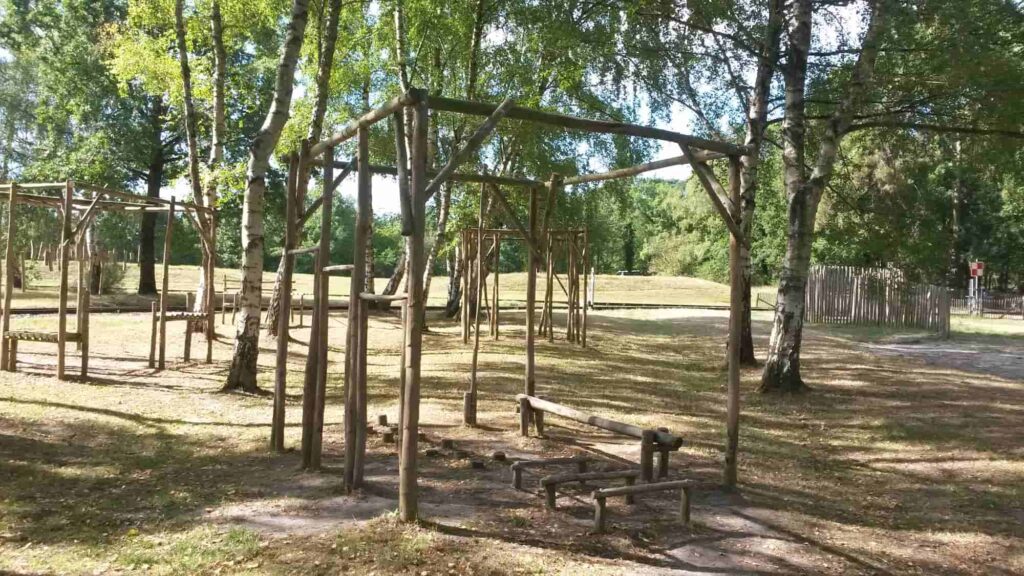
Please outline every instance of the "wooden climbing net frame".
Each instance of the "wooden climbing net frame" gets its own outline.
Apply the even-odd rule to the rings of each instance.
[[[329,273],[342,271],[350,274],[344,396],[345,489],[350,490],[361,487],[368,425],[366,412],[367,302],[384,299],[402,303],[403,342],[400,366],[399,517],[410,522],[418,517],[418,452],[424,313],[423,273],[426,262],[425,224],[427,200],[448,181],[481,183],[481,193],[492,193],[499,203],[508,204],[501,187],[514,186],[529,191],[529,222],[515,224],[528,245],[524,393],[535,397],[536,288],[538,271],[546,260],[539,233],[539,192],[547,187],[549,203],[556,196],[551,190],[565,186],[623,178],[669,166],[690,164],[732,234],[730,253],[732,268],[732,316],[730,322],[730,355],[726,468],[735,472],[735,448],[738,441],[739,366],[738,362],[741,300],[742,247],[750,246],[739,229],[739,163],[748,148],[662,129],[614,121],[593,120],[516,106],[510,98],[498,105],[429,95],[424,89],[413,89],[350,121],[339,132],[320,142],[305,141],[290,163],[286,212],[286,234],[280,304],[274,410],[271,440],[273,448],[283,450],[292,262],[302,248],[296,246],[299,221],[317,209],[317,204],[305,209],[305,194],[312,168],[322,167],[323,193],[319,203],[321,222],[310,344],[305,373],[303,409],[303,463],[308,466],[319,466],[327,374]],[[568,177],[553,175],[546,181],[515,177],[456,172],[506,118],[570,130],[654,139],[678,144],[683,156],[603,173]],[[407,285],[406,292],[386,297],[362,292],[366,273],[365,258],[368,247],[373,174],[397,175],[402,232],[408,243]],[[351,170],[358,174],[353,264],[340,267],[328,262],[333,192]],[[461,148],[439,170],[428,167],[431,114],[450,113],[486,118]],[[373,165],[369,161],[370,127],[388,118],[394,123],[396,166]],[[729,191],[719,184],[707,162],[724,157],[730,161]],[[347,162],[334,158],[338,146],[353,138],[357,139],[355,158]],[[412,124],[408,146],[405,139],[407,115]],[[334,169],[343,170],[336,179]]]
[[[162,291],[160,297],[159,333],[160,339],[159,369],[164,367],[166,320],[178,318],[167,316],[167,299],[171,237],[176,205],[194,222],[214,218],[216,211],[202,206],[131,194],[95,185],[68,180],[64,182],[42,183],[0,183],[0,198],[7,198],[7,238],[5,254],[3,304],[0,346],[0,370],[16,371],[18,341],[44,342],[57,344],[57,378],[66,379],[66,343],[77,343],[81,354],[80,377],[88,377],[90,292],[83,266],[100,256],[91,253],[88,240],[95,217],[103,210],[137,214],[154,213],[167,213],[164,251]],[[56,332],[11,330],[13,280],[17,267],[13,241],[17,234],[17,208],[21,204],[55,209],[61,218],[60,239],[57,251],[59,271],[58,320]],[[207,362],[211,362],[213,331],[213,280],[206,282],[206,312],[189,320],[204,321],[207,340]],[[68,331],[69,268],[72,260],[79,261],[78,299],[74,313],[76,327],[74,331]],[[201,234],[204,249],[211,250],[210,240]],[[155,342],[157,330],[154,319],[153,337]],[[150,365],[153,363],[153,349],[151,345]]]

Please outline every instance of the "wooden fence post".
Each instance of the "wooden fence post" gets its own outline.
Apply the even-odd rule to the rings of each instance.
[[[175,211],[175,198],[172,196],[168,205],[163,252],[162,273],[163,273],[160,304],[159,344],[158,365],[159,370],[165,369],[166,347],[166,319],[169,293],[169,262],[171,254],[171,244]]]
[[[0,335],[0,366],[5,370],[9,370],[8,357],[10,353],[9,348],[9,341],[7,334],[10,328],[10,323],[13,289],[14,267],[14,241],[16,230],[16,209],[18,185],[13,182],[10,187],[5,256],[5,272],[3,302],[2,331]]]

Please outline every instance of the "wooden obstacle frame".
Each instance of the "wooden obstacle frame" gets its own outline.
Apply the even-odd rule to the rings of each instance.
[[[85,379],[88,375],[89,349],[89,319],[90,293],[83,265],[93,262],[93,255],[89,254],[86,239],[95,218],[101,211],[115,211],[125,213],[166,213],[168,217],[165,240],[163,291],[160,298],[160,334],[162,343],[167,318],[166,303],[170,241],[176,201],[135,195],[95,185],[68,180],[64,182],[42,183],[0,183],[0,198],[6,197],[8,205],[7,242],[5,252],[4,285],[0,350],[0,369],[15,372],[19,340],[57,344],[57,378],[66,380],[66,346],[68,342],[77,343],[81,354],[80,376]],[[17,207],[19,203],[56,209],[61,218],[61,238],[57,248],[59,272],[58,323],[56,332],[11,330],[13,279],[16,267],[13,239],[17,233]],[[74,259],[79,263],[78,298],[75,310],[76,329],[73,333],[67,329],[70,262]],[[181,206],[188,217],[195,219],[194,213],[212,217],[215,213],[212,209],[183,202]],[[213,319],[212,297],[206,314],[195,319],[206,322],[208,344],[212,343]],[[160,363],[163,367],[164,347],[161,343]],[[150,362],[152,366],[154,350],[151,343]],[[212,282],[207,282],[208,293],[212,293]],[[208,347],[208,362],[212,348]],[[156,337],[155,323],[152,338]],[[76,191],[82,192],[77,198]],[[75,223],[76,212],[79,216]]]
[[[408,240],[407,293],[393,297],[402,301],[403,338],[399,392],[400,416],[399,466],[399,518],[411,522],[418,517],[418,453],[422,339],[424,317],[423,274],[426,259],[425,236],[426,201],[446,182],[478,182],[501,203],[505,198],[499,187],[514,186],[529,190],[528,224],[516,223],[528,243],[524,392],[532,397],[535,393],[536,281],[545,256],[538,244],[539,190],[627,177],[663,167],[692,164],[717,211],[722,215],[733,237],[730,253],[733,285],[731,313],[727,464],[726,478],[734,477],[736,441],[738,437],[740,291],[743,252],[738,247],[749,245],[739,228],[738,169],[741,156],[750,153],[749,148],[657,128],[614,121],[588,119],[516,106],[512,100],[494,104],[434,96],[421,89],[413,89],[350,121],[335,134],[319,142],[304,141],[290,171],[285,250],[293,249],[299,206],[313,166],[323,167],[321,257],[328,253],[331,196],[344,174],[335,180],[333,169],[358,170],[356,230],[351,278],[345,381],[345,487],[351,490],[361,484],[366,432],[366,316],[363,301],[378,297],[360,292],[364,281],[372,174],[397,175],[402,233]],[[570,130],[662,140],[679,145],[683,156],[603,173],[563,178],[555,175],[548,182],[516,177],[461,173],[457,170],[474,154],[505,118]],[[319,458],[327,356],[327,271],[330,262],[318,262],[314,277],[318,277],[304,390],[303,447],[310,447],[309,462]],[[427,167],[431,113],[451,113],[486,118],[462,147],[437,171]],[[282,285],[279,320],[286,331],[279,331],[272,445],[283,448],[284,402],[287,373],[287,325],[291,283]],[[389,118],[394,124],[396,166],[379,166],[368,162],[368,136],[371,126]],[[730,195],[716,182],[707,161],[728,157],[730,164]],[[353,138],[359,139],[355,160],[347,162],[334,159],[336,147]],[[412,122],[409,150],[406,145],[406,111]],[[471,382],[473,417],[475,422],[476,386]],[[287,262],[283,268],[290,282],[291,271]]]
[[[587,228],[575,229],[550,229],[539,233],[544,259],[540,267],[546,271],[541,316],[537,333],[553,342],[555,334],[553,316],[556,282],[565,298],[566,314],[566,340],[586,347],[586,314],[589,279],[585,271],[589,268],[589,234]],[[467,228],[460,232],[459,266],[463,271],[461,297],[461,324],[463,343],[469,343],[470,334],[479,328],[474,321],[474,309],[479,305],[488,311],[488,333],[495,340],[499,339],[500,328],[500,257],[501,243],[506,239],[528,242],[519,231],[508,229]],[[561,253],[565,263],[565,283],[555,268],[555,261]],[[475,289],[478,277],[482,288],[475,304],[471,300],[471,294]],[[488,289],[486,277],[493,277]],[[487,262],[493,260],[494,265],[488,267]],[[478,244],[482,247],[487,250],[478,250]]]

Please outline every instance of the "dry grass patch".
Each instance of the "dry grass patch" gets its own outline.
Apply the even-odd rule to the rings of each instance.
[[[450,437],[465,454],[448,451],[421,460],[423,526],[395,524],[397,465],[394,448],[371,438],[365,492],[350,496],[339,493],[345,315],[331,316],[332,347],[325,432],[326,470],[319,474],[297,472],[297,454],[268,454],[270,398],[218,393],[230,356],[230,340],[216,341],[214,365],[181,364],[181,330],[171,329],[168,371],[148,370],[148,315],[97,314],[93,318],[94,377],[85,382],[53,380],[54,347],[25,344],[19,374],[0,373],[0,569],[24,573],[371,574],[666,574],[678,570],[774,573],[1009,574],[1024,572],[1024,456],[1018,432],[1024,425],[1022,381],[927,364],[913,356],[884,356],[848,334],[811,327],[802,360],[813,392],[793,398],[757,395],[758,370],[744,370],[740,494],[730,495],[718,491],[724,415],[724,312],[666,310],[594,313],[588,349],[543,341],[538,345],[538,392],[590,412],[643,426],[666,426],[686,439],[680,454],[673,455],[671,475],[700,480],[691,528],[673,519],[675,496],[644,497],[635,507],[611,502],[612,532],[601,536],[590,534],[591,508],[586,491],[570,486],[558,496],[559,511],[547,512],[534,492],[538,476],[527,475],[524,491],[511,490],[507,464],[489,460],[494,449],[514,458],[590,453],[607,467],[634,464],[638,456],[638,444],[552,417],[547,438],[519,438],[512,399],[522,387],[522,314],[509,313],[500,339],[482,341],[480,429],[460,426],[462,393],[467,387],[471,352],[459,339],[457,323],[433,317],[425,339],[423,421],[429,448]],[[369,373],[370,413],[396,417],[400,331],[394,314],[371,317]],[[287,446],[299,442],[301,374],[309,330],[296,329],[290,364]],[[261,386],[271,388],[273,342],[263,342]],[[767,314],[754,319],[761,349],[767,329]],[[53,324],[53,316],[18,319],[32,325]],[[962,335],[952,345],[965,346],[982,336]],[[484,470],[471,469],[469,458],[484,459]],[[232,327],[217,326],[223,338]]]

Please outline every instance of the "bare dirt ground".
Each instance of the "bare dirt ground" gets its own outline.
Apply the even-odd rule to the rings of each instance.
[[[1024,380],[1024,341],[1001,338],[983,338],[973,336],[968,338],[959,338],[955,337],[951,340],[933,340],[918,342],[869,344],[865,346],[870,350],[878,353],[919,360],[930,366],[947,368],[975,374],[980,377],[993,376],[1016,380]]]
[[[549,417],[547,438],[520,438],[511,400],[522,385],[521,315],[507,313],[501,339],[482,343],[480,428],[461,427],[461,394],[467,385],[470,356],[453,323],[433,318],[425,343],[422,421],[434,456],[421,455],[422,525],[400,526],[390,515],[397,505],[397,462],[394,447],[371,437],[366,490],[350,496],[340,493],[342,368],[345,316],[332,316],[332,363],[325,431],[325,470],[317,474],[297,472],[298,454],[273,455],[268,450],[270,398],[218,393],[230,355],[230,326],[221,326],[213,365],[180,362],[183,326],[172,325],[169,369],[160,373],[146,367],[149,328],[147,315],[93,315],[92,378],[62,383],[52,379],[53,345],[22,345],[18,374],[0,373],[0,570],[18,574],[396,574],[1024,574],[1024,445],[1024,385],[1018,372],[990,373],[981,363],[941,364],[915,350],[880,348],[816,328],[809,330],[803,361],[812,392],[798,397],[765,397],[756,393],[759,370],[745,370],[739,493],[726,494],[718,488],[724,412],[724,312],[659,310],[594,313],[587,350],[560,341],[539,343],[538,393],[591,412],[643,426],[666,426],[687,440],[672,458],[670,477],[698,479],[692,525],[684,526],[674,518],[677,495],[642,497],[632,506],[610,501],[610,533],[591,533],[592,509],[587,491],[573,486],[559,494],[557,511],[547,511],[535,491],[539,474],[527,474],[522,492],[511,488],[508,463],[494,460],[491,452],[503,451],[509,460],[583,453],[608,468],[636,465],[639,443]],[[399,337],[397,318],[384,315],[371,318],[370,413],[396,419]],[[291,349],[287,444],[298,445],[301,375],[308,331],[298,329]],[[952,343],[928,342],[958,350],[999,345],[983,336],[959,336]],[[265,342],[262,387],[270,389],[273,342]],[[15,327],[46,326],[53,317],[16,318]],[[988,352],[1013,358],[1020,340]],[[439,450],[441,438],[455,440],[455,450]],[[195,338],[193,356],[202,356],[202,337]],[[755,333],[765,335],[768,325],[758,320]],[[485,461],[482,471],[470,467],[473,459]]]

